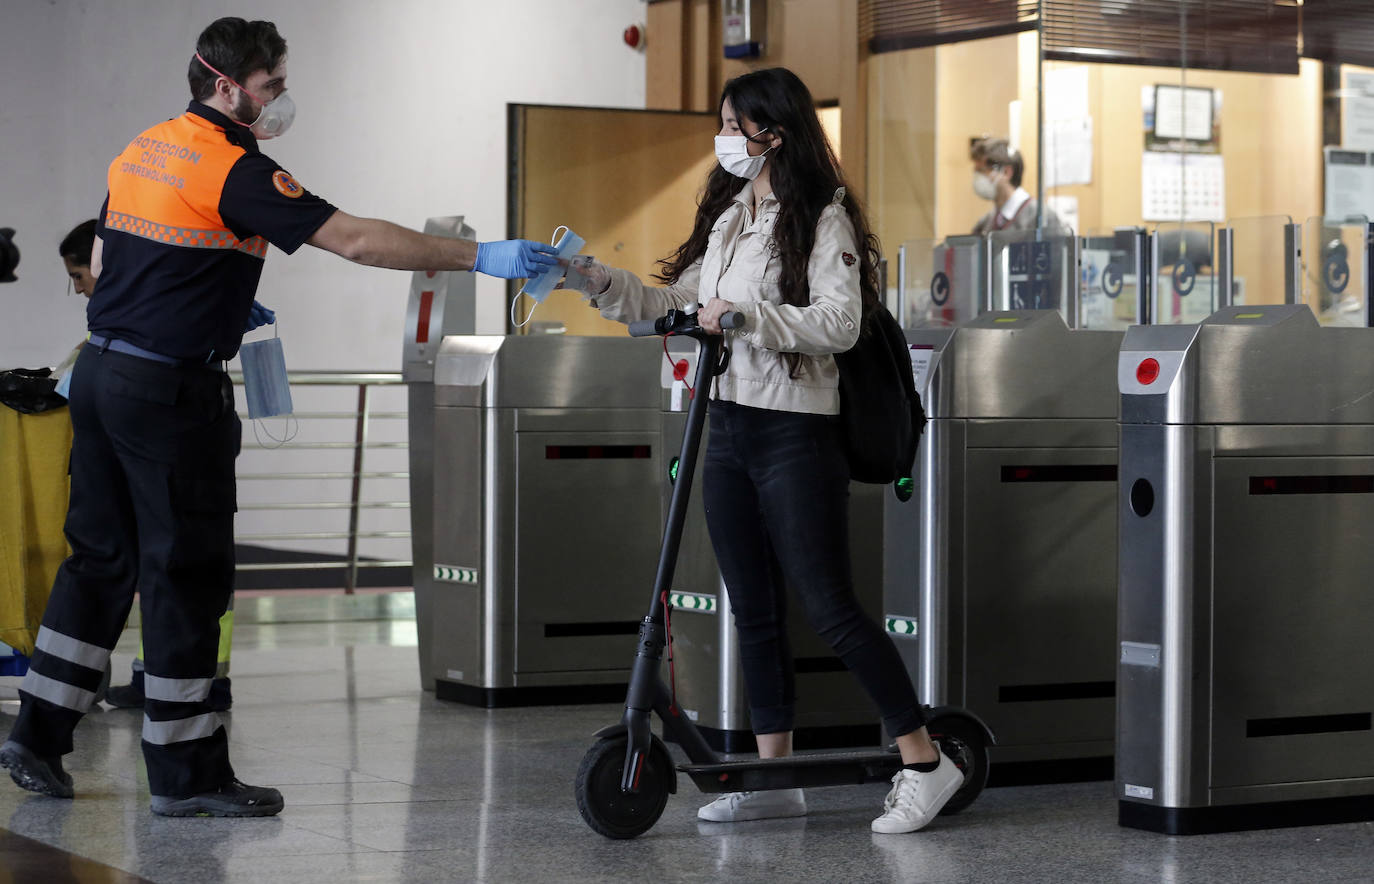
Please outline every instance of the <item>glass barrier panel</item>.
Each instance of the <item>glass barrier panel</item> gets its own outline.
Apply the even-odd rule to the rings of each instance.
[[[1108,231],[1090,231],[1080,242],[1080,300],[1079,327],[1090,329],[1125,329],[1132,325],[1142,324],[1139,271],[1144,232],[1134,227]]]
[[[1293,222],[1287,214],[1230,219],[1226,226],[1232,230],[1233,278],[1232,305],[1289,304],[1287,291],[1290,269],[1285,227]]]
[[[1333,326],[1362,327],[1369,325],[1368,284],[1368,253],[1366,244],[1369,233],[1369,220],[1363,216],[1352,216],[1342,219],[1314,217],[1305,222],[1302,249],[1304,266],[1302,302],[1307,304],[1322,325]]]
[[[992,310],[1054,309],[1059,311],[1069,325],[1073,324],[1076,307],[1077,265],[1076,254],[1078,243],[1071,231],[1065,228],[1022,231],[1000,231],[989,234],[992,270]]]
[[[1159,224],[1154,231],[1153,267],[1154,295],[1152,314],[1154,324],[1186,324],[1200,322],[1215,312],[1217,303],[1216,280],[1214,261],[1215,231],[1212,222],[1172,222]]]
[[[986,240],[978,236],[952,236],[943,241],[927,240],[910,240],[903,244],[906,251],[906,262],[903,295],[905,303],[904,327],[937,326],[953,326],[975,317],[983,311],[986,300]]]

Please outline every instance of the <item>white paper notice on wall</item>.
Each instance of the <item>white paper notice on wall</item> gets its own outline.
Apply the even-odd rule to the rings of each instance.
[[[1223,157],[1215,154],[1183,154],[1145,151],[1142,156],[1142,217],[1148,221],[1207,221],[1220,222],[1225,220],[1225,181]]]
[[[1343,69],[1345,87],[1342,91],[1341,120],[1343,133],[1342,146],[1348,150],[1374,150],[1374,74]]]
[[[1046,71],[1044,77],[1044,114],[1047,121],[1081,119],[1089,115],[1089,92],[1088,67],[1084,65],[1071,65]]]
[[[1076,184],[1090,184],[1092,179],[1093,147],[1093,118],[1085,117],[1047,121],[1045,128],[1045,188]]]
[[[1338,219],[1356,216],[1374,217],[1374,156],[1367,152],[1329,146],[1324,148],[1325,162],[1325,217]]]

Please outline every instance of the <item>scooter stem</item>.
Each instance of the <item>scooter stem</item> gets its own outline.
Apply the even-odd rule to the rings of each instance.
[[[659,674],[666,640],[664,606],[665,594],[671,590],[710,395],[712,379],[718,372],[723,341],[720,336],[701,334],[694,393],[687,415],[687,422],[679,455],[678,470],[670,501],[650,607],[640,626],[637,653],[631,672],[623,720],[628,738],[621,785],[622,791],[637,792],[638,778],[650,750],[652,733],[649,721],[659,690]]]

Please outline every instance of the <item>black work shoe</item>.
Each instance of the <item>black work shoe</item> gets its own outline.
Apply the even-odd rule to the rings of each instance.
[[[105,703],[115,708],[144,708],[145,698],[140,686],[131,685],[113,686],[108,687],[104,699]]]
[[[250,817],[275,815],[283,809],[284,803],[281,793],[274,788],[248,786],[235,779],[219,789],[182,799],[159,796],[151,796],[151,809],[154,814],[173,817],[199,816],[220,817]]]
[[[38,756],[25,746],[11,740],[0,746],[0,766],[9,769],[12,780],[23,789],[57,798],[70,799],[74,796],[72,777],[63,770],[60,756],[45,758]]]

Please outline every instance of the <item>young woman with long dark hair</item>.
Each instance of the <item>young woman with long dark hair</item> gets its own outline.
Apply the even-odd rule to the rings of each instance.
[[[784,68],[747,73],[726,83],[720,102],[721,129],[715,145],[719,164],[708,177],[690,238],[662,263],[661,287],[647,286],[629,272],[595,263],[582,269],[594,303],[605,317],[626,322],[700,304],[699,322],[707,331],[720,333],[719,318],[729,310],[744,313],[746,326],[732,335],[732,359],[714,386],[702,487],[708,528],[735,617],[752,725],[762,758],[790,755],[795,705],[794,678],[786,631],[784,583],[798,593],[811,626],[828,641],[879,707],[887,732],[895,736],[904,764],[872,829],[884,833],[910,832],[924,827],[963,783],[962,773],[930,740],[912,683],[891,639],[861,608],[852,585],[848,541],[848,471],[839,433],[838,371],[833,356],[855,345],[864,313],[878,304],[878,245],[821,129],[811,95],[799,78]],[[807,811],[802,789],[728,794],[699,809],[699,818],[719,822],[802,815]]]

